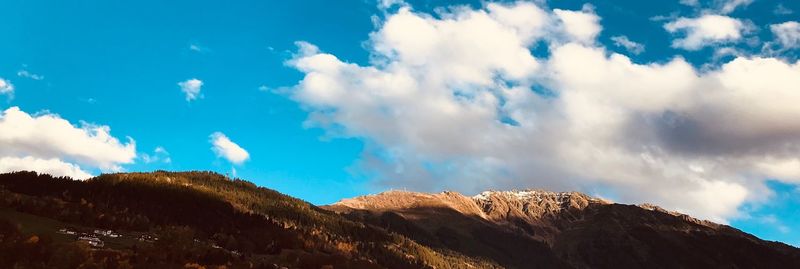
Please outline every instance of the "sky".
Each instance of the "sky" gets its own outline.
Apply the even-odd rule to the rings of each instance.
[[[345,198],[393,189],[435,192],[452,189],[470,195],[486,190],[541,188],[558,191],[580,191],[621,203],[648,203],[733,226],[763,238],[800,246],[800,74],[800,1],[760,0],[573,1],[317,0],[291,1],[82,1],[7,0],[1,2],[0,47],[0,171],[32,170],[84,179],[101,173],[162,170],[210,170],[251,181],[319,205]]]

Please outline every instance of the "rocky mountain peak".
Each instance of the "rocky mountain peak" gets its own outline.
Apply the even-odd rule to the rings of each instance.
[[[527,189],[525,190],[501,191],[485,191],[472,197],[475,202],[490,219],[499,220],[513,218],[520,218],[529,220],[558,215],[563,211],[576,210],[581,210],[592,204],[609,204],[610,202],[581,193],[577,192],[554,192],[541,190]]]

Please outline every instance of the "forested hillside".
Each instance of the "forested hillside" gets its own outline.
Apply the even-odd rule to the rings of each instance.
[[[102,175],[85,181],[78,181],[30,172],[0,174],[0,268],[260,268],[468,268],[474,266],[490,269],[496,265],[450,252],[439,252],[382,229],[349,220],[305,202],[239,179],[231,179],[212,172],[192,172],[178,173],[158,171],[153,173],[127,173]]]

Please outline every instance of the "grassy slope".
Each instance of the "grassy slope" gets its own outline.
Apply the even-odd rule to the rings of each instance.
[[[58,242],[69,242],[74,241],[74,236],[58,233],[56,232],[63,227],[75,226],[55,220],[30,214],[23,213],[7,208],[0,208],[0,219],[4,219],[21,227],[22,232],[28,234],[36,234],[49,236],[54,240]]]

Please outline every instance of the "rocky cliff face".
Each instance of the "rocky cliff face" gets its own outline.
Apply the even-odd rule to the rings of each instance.
[[[404,235],[433,248],[458,252],[467,256],[489,259],[508,268],[767,268],[774,266],[785,268],[800,268],[800,250],[784,244],[764,241],[731,227],[697,219],[652,205],[623,205],[575,192],[551,192],[539,190],[518,191],[486,191],[470,198],[456,192],[445,192],[434,194],[395,191],[343,200],[327,208],[354,219],[379,226]]]

